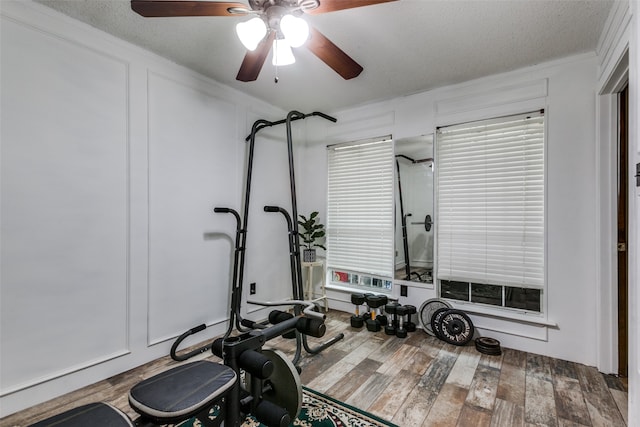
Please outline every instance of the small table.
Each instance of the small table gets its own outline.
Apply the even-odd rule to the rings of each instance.
[[[304,299],[308,301],[316,302],[324,300],[325,313],[328,311],[328,299],[326,295],[325,285],[326,283],[326,276],[324,266],[324,260],[319,259],[313,262],[301,262],[302,268],[307,270],[306,279],[304,285]],[[313,272],[315,267],[320,267],[322,280],[320,290],[320,297],[315,298],[316,293],[315,292],[313,278]]]

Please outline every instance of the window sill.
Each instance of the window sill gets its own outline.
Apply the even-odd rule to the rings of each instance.
[[[446,299],[454,307],[452,308],[460,309],[470,314],[484,316],[513,321],[529,324],[549,327],[554,328],[558,327],[557,323],[544,319],[542,315],[532,314],[528,314],[518,311],[511,311],[508,309],[494,309],[476,306],[477,305],[460,301]]]
[[[327,284],[324,289],[337,291],[347,293],[365,293],[369,292],[377,294],[382,294],[389,295],[391,294],[391,290],[381,288],[365,287],[352,287],[333,284]]]

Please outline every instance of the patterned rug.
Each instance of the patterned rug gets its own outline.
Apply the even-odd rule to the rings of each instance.
[[[292,422],[291,426],[310,427],[399,427],[374,415],[365,412],[308,388],[303,387],[303,399],[302,408],[298,417]],[[249,416],[243,423],[241,427],[265,427],[261,423]],[[179,427],[200,427],[201,423],[195,419],[191,419],[179,425]],[[214,414],[210,415],[215,418]]]

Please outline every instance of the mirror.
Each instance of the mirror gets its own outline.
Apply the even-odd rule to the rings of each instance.
[[[428,284],[433,284],[434,210],[433,196],[434,186],[433,134],[416,137],[395,140],[396,183],[395,210],[395,279]]]

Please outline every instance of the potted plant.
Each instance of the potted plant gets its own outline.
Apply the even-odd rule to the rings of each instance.
[[[303,262],[315,262],[316,258],[316,246],[326,250],[321,241],[325,237],[324,225],[318,221],[318,211],[313,211],[308,218],[303,215],[299,215],[298,223],[301,228],[298,232],[304,243],[300,245],[304,247],[303,252]]]

